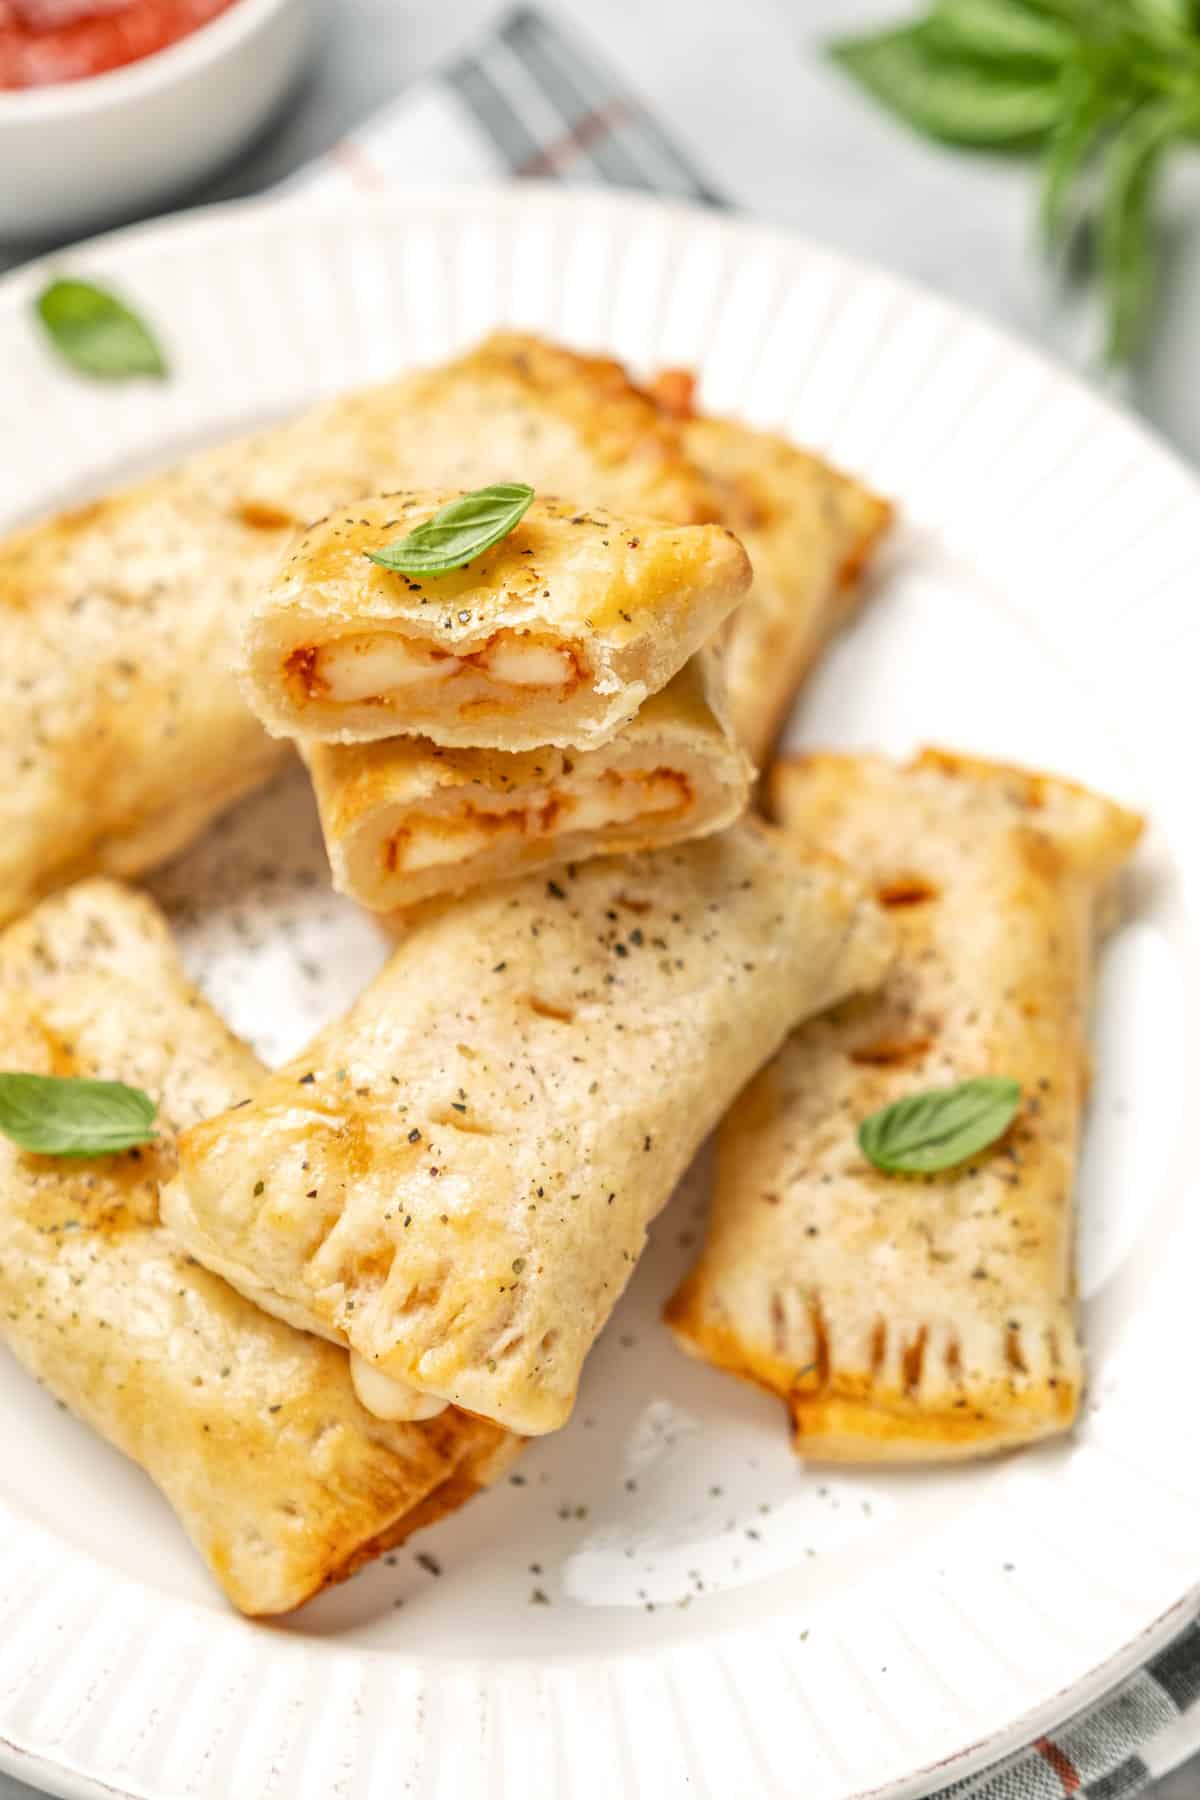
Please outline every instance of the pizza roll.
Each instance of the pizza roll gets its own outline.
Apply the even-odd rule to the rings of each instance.
[[[230,677],[247,608],[270,581],[284,551],[306,524],[363,495],[419,482],[469,488],[496,480],[497,469],[520,469],[522,479],[545,491],[576,492],[618,512],[684,523],[715,518],[713,495],[682,452],[678,430],[612,361],[588,358],[515,334],[498,334],[458,360],[327,401],[295,420],[193,455],[174,469],[0,539],[0,614],[5,620],[5,655],[0,661],[0,923],[51,890],[92,871],[129,876],[162,861],[193,839],[216,813],[269,777],[286,752],[261,729]]]
[[[255,1300],[352,1348],[360,1393],[371,1406],[449,1400],[517,1431],[542,1434],[566,1422],[586,1354],[631,1275],[653,1218],[733,1096],[797,1020],[879,977],[890,942],[882,912],[828,859],[808,859],[772,830],[748,820],[713,838],[627,860],[599,860],[416,910],[393,958],[348,1014],[265,1082],[250,1105],[191,1128],[181,1139],[180,1175],[164,1193],[164,1215],[187,1249]]]
[[[717,493],[720,519],[737,533],[749,553],[755,576],[750,595],[729,621],[725,634],[727,681],[733,727],[756,764],[764,764],[801,685],[830,637],[853,613],[862,594],[859,578],[892,520],[891,505],[857,481],[777,435],[693,412],[693,379],[683,371],[665,371],[655,389],[663,409],[682,420],[682,447]]]
[[[801,1454],[847,1462],[944,1460],[980,1455],[1066,1429],[1078,1411],[1083,1370],[1076,1326],[1072,1193],[1088,1071],[1086,1035],[1093,949],[1114,876],[1140,836],[1137,816],[1064,780],[932,751],[901,768],[875,756],[819,755],[777,764],[768,791],[787,831],[844,857],[872,886],[898,928],[898,954],[883,988],[802,1027],[741,1097],[720,1131],[716,1196],[701,1260],[668,1305],[668,1321],[687,1350],[779,1393],[790,1409]],[[883,1174],[862,1155],[855,1132],[862,1119],[903,1097],[978,1076],[1012,1077],[1021,1084],[1022,1107],[1004,1139],[959,1166],[924,1176]]]
[[[359,745],[306,745],[306,752],[336,887],[375,911],[392,911],[420,900],[570,861],[664,845],[724,829],[746,806],[751,770],[720,715],[720,678],[715,659],[702,655],[692,659],[667,687],[652,697],[606,746],[590,751],[535,750],[521,753],[445,749],[418,737],[401,737]]]
[[[333,514],[308,531],[248,616],[241,673],[248,701],[271,732],[345,744],[417,732],[443,745],[520,751],[549,746],[590,749],[602,744],[712,636],[751,585],[749,559],[730,531],[715,525],[680,526],[616,518],[603,511],[539,495],[509,534],[463,567],[417,578],[377,564],[367,555],[406,535],[458,495],[445,492],[399,492],[357,502],[352,512]]]
[[[158,1186],[175,1168],[174,1130],[248,1098],[262,1081],[263,1069],[184,980],[160,914],[148,899],[107,881],[94,879],[46,902],[0,937],[0,1066],[38,1073],[120,1079],[145,1088],[159,1103],[157,1142],[119,1155],[77,1159],[30,1155],[0,1137],[0,1338],[56,1397],[152,1476],[233,1604],[250,1615],[285,1612],[395,1543],[491,1478],[516,1451],[518,1441],[489,1423],[449,1410],[425,1424],[393,1424],[367,1413],[355,1396],[345,1350],[268,1316],[177,1248],[159,1222]]]

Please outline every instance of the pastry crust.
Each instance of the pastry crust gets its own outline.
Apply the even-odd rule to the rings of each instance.
[[[601,860],[416,910],[393,959],[348,1014],[266,1082],[250,1105],[197,1125],[182,1136],[180,1175],[163,1193],[164,1217],[192,1253],[250,1295],[345,1343],[384,1374],[524,1433],[546,1433],[567,1420],[584,1358],[635,1267],[650,1222],[732,1097],[799,1019],[879,977],[891,942],[883,915],[829,859],[805,857],[771,829],[747,820],[718,837],[628,860]]]
[[[890,911],[900,942],[890,976],[876,995],[847,1003],[795,1033],[734,1106],[720,1133],[716,1198],[701,1260],[668,1305],[667,1318],[686,1350],[779,1393],[790,1409],[799,1453],[841,1462],[944,1460],[982,1455],[1066,1429],[1077,1414],[1083,1374],[1075,1317],[1072,1193],[1088,1068],[1086,1034],[1093,942],[1114,877],[1142,830],[1137,816],[1065,780],[930,750],[904,768],[872,756],[814,755],[777,764],[768,786],[772,806],[788,832],[846,858]],[[885,1175],[865,1160],[854,1135],[861,1119],[904,1095],[984,1074],[1020,1080],[1024,1105],[1003,1143],[955,1169],[923,1178]]]
[[[148,899],[108,881],[93,879],[45,903],[0,937],[0,1060],[6,1068],[118,1079],[142,1086],[160,1102],[158,1143],[123,1155],[75,1160],[28,1155],[0,1137],[0,1338],[51,1392],[152,1476],[232,1602],[249,1615],[287,1611],[465,1498],[517,1451],[517,1439],[451,1409],[424,1425],[387,1424],[364,1410],[354,1395],[345,1351],[267,1316],[177,1248],[158,1221],[158,1185],[176,1166],[172,1131],[250,1095],[264,1074],[252,1053],[232,1036],[181,974],[162,917]]]
[[[718,525],[678,526],[612,515],[603,509],[539,494],[510,533],[466,565],[439,575],[410,576],[378,565],[368,555],[407,535],[460,495],[455,491],[400,491],[361,500],[310,528],[250,613],[244,634],[241,672],[246,698],[271,733],[350,744],[417,732],[444,746],[523,751],[547,746],[592,749],[607,741],[719,629],[750,586],[750,561],[732,533]]]
[[[694,413],[692,377],[686,371],[668,370],[658,377],[654,390],[664,411],[681,420],[683,448],[715,490],[721,519],[747,547],[755,574],[751,593],[724,630],[731,722],[754,762],[762,767],[788,715],[798,689],[831,636],[852,616],[863,595],[861,576],[893,518],[890,504],[854,479],[782,437],[735,422]]]
[[[162,860],[191,840],[215,814],[266,779],[285,755],[250,716],[232,681],[233,621],[277,562],[287,529],[250,527],[212,493],[212,453],[177,472],[26,529],[0,542],[0,837],[0,924],[48,892],[94,870],[129,875]]]
[[[364,494],[420,483],[471,488],[502,478],[524,479],[542,491],[577,492],[619,512],[687,524],[716,517],[713,495],[683,453],[678,430],[611,360],[583,357],[519,334],[499,333],[453,363],[337,397],[295,419],[192,456],[168,472],[0,539],[0,625],[6,644],[0,664],[0,924],[49,891],[92,871],[131,876],[170,856],[197,835],[215,814],[267,778],[286,752],[262,731],[231,679],[238,629],[287,547],[308,524]]]
[[[751,768],[723,722],[719,670],[712,656],[695,657],[603,748],[586,752],[449,750],[410,736],[351,746],[308,744],[305,748],[336,888],[376,911],[391,911],[428,898],[572,861],[653,848],[725,829],[745,809]]]

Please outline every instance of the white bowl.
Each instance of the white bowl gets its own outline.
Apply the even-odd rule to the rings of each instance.
[[[297,74],[310,38],[315,0],[236,0],[225,12],[167,48],[112,72],[72,82],[0,93],[0,234],[16,238],[79,230],[135,213],[210,171],[247,139],[278,103]]]

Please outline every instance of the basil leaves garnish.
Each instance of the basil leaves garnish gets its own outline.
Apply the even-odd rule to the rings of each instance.
[[[439,575],[466,565],[509,534],[524,515],[534,498],[534,490],[523,483],[496,484],[468,493],[440,508],[431,518],[380,551],[366,551],[370,559],[381,567],[407,574]]]
[[[1001,1137],[1017,1114],[1021,1099],[1020,1083],[1007,1077],[981,1077],[905,1097],[863,1119],[858,1129],[858,1144],[874,1166],[888,1173],[935,1173],[957,1166]]]
[[[1161,198],[1167,166],[1176,151],[1193,145],[1200,131],[1200,16],[1189,0],[972,0],[930,0],[923,14],[902,23],[835,41],[830,50],[841,67],[886,108],[923,134],[956,145],[1036,151],[1041,161],[1041,217],[1047,243],[1073,281],[1081,271],[1098,279],[1106,305],[1108,357],[1116,363],[1133,355],[1145,333],[1157,264],[1162,260]]]
[[[158,342],[144,321],[111,293],[87,281],[70,278],[54,279],[37,297],[34,307],[57,352],[78,371],[94,378],[116,380],[139,376],[166,377],[167,363]]]
[[[51,1155],[77,1157],[113,1154],[154,1140],[157,1134],[151,1127],[158,1107],[143,1090],[118,1082],[14,1072],[0,1073],[0,1131],[24,1150]]]

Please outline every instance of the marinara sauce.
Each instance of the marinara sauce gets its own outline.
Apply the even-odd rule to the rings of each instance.
[[[233,0],[0,0],[0,90],[20,89],[76,81],[125,66],[165,48],[200,27],[233,4]]]

